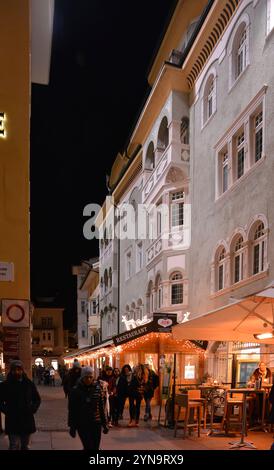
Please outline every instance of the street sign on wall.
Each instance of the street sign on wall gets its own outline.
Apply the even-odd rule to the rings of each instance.
[[[30,327],[30,304],[28,300],[24,300],[2,299],[2,326],[5,327],[15,328]]]
[[[14,281],[14,264],[9,262],[4,262],[0,261],[0,281],[4,281],[9,282]]]

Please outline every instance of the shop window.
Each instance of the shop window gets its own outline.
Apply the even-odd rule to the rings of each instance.
[[[197,358],[196,356],[192,355],[187,355],[185,356],[184,375],[184,379],[187,380],[195,379],[196,378]]]

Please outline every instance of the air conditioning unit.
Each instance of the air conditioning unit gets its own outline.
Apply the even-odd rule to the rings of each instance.
[[[181,60],[183,56],[183,52],[179,50],[173,49],[170,54],[169,58],[169,62],[176,65],[179,65]]]

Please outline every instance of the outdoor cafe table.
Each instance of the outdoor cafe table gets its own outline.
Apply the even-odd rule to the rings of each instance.
[[[224,386],[212,384],[207,384],[209,385],[200,385],[198,388],[202,391],[208,391],[209,393],[208,397],[209,397],[211,411],[210,414],[210,429],[207,435],[210,436],[217,435],[213,432],[217,429],[214,428],[214,397],[215,399],[214,391],[218,390],[219,389],[226,389],[226,387]],[[220,425],[218,422],[218,430],[220,430]],[[221,434],[219,432],[218,435],[220,435]],[[223,432],[221,435],[224,435]]]
[[[238,388],[236,389],[231,389],[227,391],[227,393],[232,394],[236,394],[238,393],[243,395],[243,413],[242,422],[241,439],[240,441],[232,442],[228,443],[231,444],[231,448],[246,447],[256,449],[256,447],[251,442],[243,440],[246,434],[247,409],[247,402],[246,398],[248,394],[253,393],[262,393],[263,395],[263,405],[262,424],[264,421],[265,403],[265,399],[266,393],[265,389],[261,389],[257,390],[253,388]]]
[[[250,388],[251,393],[260,394],[262,394],[263,399],[262,402],[262,408],[261,421],[259,425],[254,427],[249,428],[249,430],[263,430],[264,432],[268,432],[265,421],[266,400],[266,397],[268,393],[272,386],[271,384],[263,384],[261,389]]]

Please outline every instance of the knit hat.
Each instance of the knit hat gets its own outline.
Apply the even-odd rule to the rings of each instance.
[[[24,369],[22,361],[18,360],[12,360],[10,363],[10,369],[12,369],[19,368]]]
[[[87,366],[87,367],[82,368],[81,374],[81,378],[83,378],[89,375],[95,376],[94,375],[94,369],[91,367]]]
[[[81,368],[81,363],[80,365],[79,361],[74,361],[73,366],[73,368]]]

